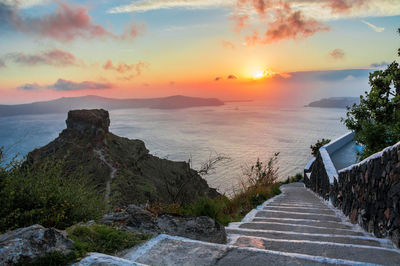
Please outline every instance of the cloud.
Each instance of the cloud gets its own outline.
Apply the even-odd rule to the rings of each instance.
[[[378,27],[364,20],[361,20],[361,22],[365,24],[375,31],[376,32],[378,32],[379,33],[384,31],[385,29],[382,27]]]
[[[345,55],[345,52],[341,49],[335,49],[329,53],[329,56],[334,59],[337,60],[339,60],[344,59]]]
[[[30,83],[32,84],[27,84],[17,87],[18,90],[30,91],[39,90],[41,88],[42,88],[39,84],[35,83]]]
[[[46,4],[50,2],[50,0],[0,0],[0,4],[3,4],[16,7],[17,8],[28,8],[33,6]]]
[[[140,61],[136,64],[128,64],[123,62],[119,62],[116,66],[111,60],[109,60],[103,65],[103,69],[108,70],[112,70],[117,72],[121,74],[127,73],[131,73],[132,75],[137,76],[141,75],[144,69],[148,67],[148,64],[144,62]]]
[[[14,53],[6,55],[5,58],[11,60],[16,63],[29,66],[33,66],[42,64],[54,66],[59,67],[72,66],[81,65],[75,57],[74,55],[68,52],[57,49],[52,50],[43,52],[36,54],[29,55],[21,53]]]
[[[236,48],[234,44],[233,43],[228,41],[222,40],[221,43],[224,48],[230,49],[234,49]]]
[[[254,31],[253,35],[246,38],[247,44],[252,45],[259,43],[262,44],[268,44],[281,41],[287,39],[296,39],[294,40],[304,39],[313,35],[318,32],[323,31],[329,31],[330,28],[312,18],[307,18],[303,15],[301,11],[293,11],[289,6],[285,5],[283,9],[277,10],[276,13],[277,17],[273,21],[269,23],[265,32],[263,36],[260,36],[258,32]]]
[[[378,63],[372,63],[370,66],[370,67],[375,68],[383,68],[388,66],[389,65],[391,64],[388,62],[382,61],[384,62]]]
[[[144,12],[153,10],[168,9],[176,8],[197,9],[204,9],[213,8],[230,5],[233,1],[221,0],[141,0],[137,1],[132,1],[132,3],[127,5],[118,6],[113,8],[108,11],[108,13],[116,13],[139,12]]]
[[[222,77],[217,77],[216,76],[215,81],[219,81],[223,79]]]
[[[235,21],[235,27],[234,25],[235,32],[240,33],[242,29],[248,26],[249,15],[243,15],[235,14],[229,18],[234,21]]]
[[[4,61],[1,59],[0,60],[0,68],[4,68],[6,66]]]
[[[75,82],[62,79],[58,79],[57,82],[51,85],[47,86],[47,88],[52,89],[58,91],[67,91],[86,90],[88,89],[93,90],[99,90],[112,88],[111,84],[92,82],[93,81]]]
[[[327,6],[331,9],[333,13],[344,13],[348,12],[353,9],[358,9],[364,5],[368,5],[368,2],[370,2],[370,0],[325,0],[326,6]]]
[[[18,31],[44,38],[49,38],[64,42],[72,41],[79,37],[84,39],[103,38],[125,39],[135,37],[140,32],[133,24],[129,24],[121,36],[117,36],[107,30],[101,25],[94,23],[88,13],[88,10],[84,7],[56,1],[58,6],[53,13],[43,15],[40,17],[31,17],[23,14],[14,6],[5,4],[0,2],[0,22],[4,27],[5,25]]]
[[[237,79],[237,77],[236,76],[231,74],[231,75],[228,76],[227,79]]]

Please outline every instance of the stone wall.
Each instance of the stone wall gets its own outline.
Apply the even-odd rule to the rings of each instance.
[[[329,177],[326,170],[325,165],[322,158],[321,153],[318,153],[318,154],[315,160],[312,165],[310,177],[305,182],[307,187],[310,188],[317,193],[327,200],[329,197],[330,188],[331,188],[330,184]]]
[[[334,205],[342,210],[344,214],[350,218],[353,223],[358,223],[367,231],[373,233],[378,237],[391,237],[394,243],[399,247],[400,243],[399,227],[400,223],[400,142],[394,146],[387,148],[381,152],[373,155],[360,163],[339,171],[338,181],[332,186],[331,196]]]
[[[360,224],[366,231],[373,233],[378,237],[390,237],[398,248],[400,246],[400,141],[399,143],[380,152],[373,155],[361,162],[339,171],[338,176],[334,178],[333,182],[329,182],[329,178],[320,152],[312,166],[312,171],[309,180],[305,183],[308,187],[326,199],[329,198],[336,207],[342,210],[345,215],[349,217],[352,222]]]

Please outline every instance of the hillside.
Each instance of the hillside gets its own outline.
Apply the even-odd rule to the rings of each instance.
[[[202,98],[182,96],[179,95],[161,98],[135,99],[117,99],[88,95],[89,96],[77,97],[72,97],[68,98],[64,97],[59,99],[49,101],[37,102],[27,104],[11,105],[0,105],[0,117],[5,116],[29,114],[67,113],[69,110],[82,109],[102,109],[111,110],[118,109],[141,108],[170,109],[174,109],[204,106],[219,106],[224,104],[223,102],[215,98]]]
[[[27,162],[33,169],[47,160],[65,159],[64,171],[67,179],[72,176],[78,171],[84,173],[104,196],[106,201],[110,202],[111,206],[121,206],[133,203],[140,204],[150,202],[189,204],[199,197],[215,197],[219,195],[217,191],[209,187],[204,179],[185,162],[176,162],[159,158],[150,154],[143,141],[123,138],[110,133],[108,129],[110,123],[108,111],[102,110],[77,110],[68,112],[67,128],[60,133],[59,137],[45,146],[29,153]]]

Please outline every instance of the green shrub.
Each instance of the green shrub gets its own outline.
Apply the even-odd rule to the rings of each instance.
[[[310,146],[311,152],[311,154],[315,157],[317,157],[319,150],[321,147],[329,143],[330,143],[331,140],[329,139],[324,139],[324,138],[320,140],[316,140],[318,141],[313,145]]]
[[[242,188],[234,194],[233,198],[228,198],[224,196],[215,199],[205,198],[201,198],[191,204],[179,209],[175,208],[176,212],[180,214],[195,216],[208,216],[216,220],[225,226],[230,222],[239,221],[251,210],[270,198],[281,193],[279,188],[281,184],[275,181],[278,179],[276,164],[279,153],[275,153],[266,163],[262,162],[258,159],[254,165],[247,166],[243,171],[245,179],[242,184]]]
[[[101,217],[104,207],[103,199],[88,182],[84,176],[77,176],[74,178],[63,178],[62,172],[63,162],[59,161],[52,162],[48,161],[33,169],[25,164],[15,162],[10,168],[0,167],[0,175],[2,175],[0,189],[0,232],[28,226],[34,224],[40,224],[46,227],[52,227],[64,229],[78,222],[92,220]]]
[[[281,184],[287,184],[295,182],[299,182],[299,181],[303,180],[303,175],[300,173],[298,173],[294,176],[289,177]]]
[[[75,226],[66,230],[69,234],[69,238],[73,240],[75,244],[75,249],[76,257],[84,257],[87,252],[97,252],[112,255],[116,252],[132,247],[141,243],[150,238],[150,235],[141,234],[122,230],[114,227],[96,224],[91,226]]]

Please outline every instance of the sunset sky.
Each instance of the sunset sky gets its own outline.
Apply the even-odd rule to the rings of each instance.
[[[91,94],[118,98],[159,97],[179,94],[204,97],[217,97],[224,100],[245,99],[263,99],[273,101],[294,98],[306,101],[324,96],[356,96],[368,88],[367,80],[369,72],[395,60],[400,41],[396,29],[400,27],[400,0],[183,0],[100,0],[94,1],[0,0],[0,103],[7,104],[20,103]]]

